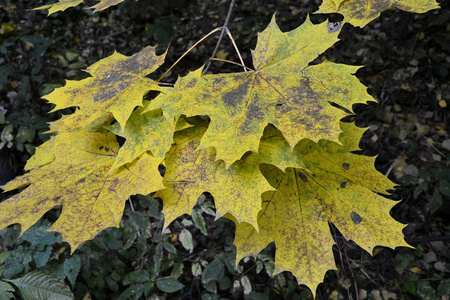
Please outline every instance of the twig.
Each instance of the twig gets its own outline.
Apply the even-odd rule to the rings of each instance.
[[[450,240],[450,235],[448,235],[444,236],[430,237],[412,238],[411,239],[407,238],[405,239],[407,243],[411,244],[416,243],[425,243],[439,241],[445,241]]]
[[[134,206],[132,202],[131,197],[129,197],[128,200],[130,204],[131,210],[134,212],[135,211]],[[138,228],[137,232],[136,232],[138,237],[140,237],[140,232]]]
[[[360,269],[361,272],[365,277],[379,288],[380,288],[380,285],[371,278],[365,271],[361,266]]]
[[[351,265],[349,261],[349,258],[345,249],[343,249],[346,260],[350,273],[351,277],[352,277],[355,289],[355,294],[356,300],[359,300],[358,287],[357,282],[353,273]]]
[[[222,30],[222,27],[220,27],[213,29],[213,30],[203,37],[187,50],[176,62],[172,64],[172,66],[156,81],[158,82],[163,79],[177,63],[185,56],[200,43],[203,42],[203,41],[214,33],[220,30]]]
[[[355,265],[359,267],[359,272],[360,270],[362,274],[374,284],[376,285],[380,292],[380,295],[383,300],[385,300],[385,298],[383,294],[383,290],[381,286],[368,275],[365,271],[362,265],[358,265],[355,261],[350,258],[348,259],[355,264]]]
[[[393,168],[392,163],[391,165],[385,174],[386,177],[388,177]]]
[[[229,8],[224,24],[221,28],[221,32],[217,43],[215,48],[205,68],[202,73],[202,74],[206,74],[211,64],[212,60],[216,55],[218,51],[220,45],[224,36],[226,31],[227,31],[227,26],[229,22],[234,5],[235,0],[231,0]]]
[[[159,82],[158,81],[158,85],[163,86],[172,86],[173,88],[174,84],[173,83]]]
[[[130,197],[129,196],[128,200],[130,204],[131,210],[134,212],[135,211],[134,206]]]

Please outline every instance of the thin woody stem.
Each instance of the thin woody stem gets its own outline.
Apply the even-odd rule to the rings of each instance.
[[[240,60],[240,61],[245,73],[247,71],[247,67],[246,67],[242,57],[239,50],[231,33],[229,29],[226,26],[226,32],[232,42],[233,45],[235,49]]]
[[[212,60],[216,55],[219,49],[219,47],[221,43],[226,31],[227,31],[227,27],[231,16],[235,1],[236,0],[231,0],[229,8],[224,24],[221,28],[222,29],[217,43],[215,48],[205,68],[202,73],[202,74],[206,74],[211,64]]]
[[[174,86],[174,84],[173,83],[159,82],[158,81],[158,85],[163,86]]]
[[[245,71],[254,71],[254,70],[248,67],[242,65],[242,64],[228,60],[217,58],[213,58],[210,60],[214,61],[218,61],[227,63],[237,65],[243,67],[244,67]]]
[[[182,59],[199,44],[205,40],[207,38],[216,32],[223,29],[221,28],[223,27],[220,27],[216,28],[203,37],[188,49],[177,61],[173,63],[171,67],[156,81],[158,82],[163,79],[177,63]]]

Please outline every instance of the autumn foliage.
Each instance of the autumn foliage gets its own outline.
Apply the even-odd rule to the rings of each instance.
[[[153,194],[163,200],[166,227],[177,217],[190,213],[200,195],[208,191],[214,198],[218,217],[227,217],[236,223],[237,261],[248,255],[255,255],[274,241],[276,248],[276,272],[290,271],[314,292],[327,270],[335,268],[329,223],[334,224],[346,239],[352,240],[370,253],[377,244],[389,247],[406,246],[402,232],[404,226],[390,217],[389,212],[396,203],[381,196],[394,188],[393,183],[374,169],[374,158],[354,154],[364,130],[351,123],[340,122],[356,104],[374,100],[354,75],[359,67],[324,61],[318,64],[311,64],[317,57],[338,41],[341,25],[332,23],[312,24],[308,18],[303,25],[289,32],[281,32],[274,19],[260,35],[253,53],[253,68],[240,73],[203,75],[201,70],[193,71],[177,81],[174,87],[163,86],[147,77],[164,62],[164,55],[156,56],[154,47],[147,47],[130,57],[116,53],[90,66],[87,71],[92,76],[80,81],[71,81],[44,97],[58,109],[78,107],[76,111],[51,124],[52,138],[41,146],[26,165],[27,173],[6,184],[4,191],[26,188],[0,204],[0,228],[17,223],[26,231],[54,206],[62,205],[62,214],[49,230],[60,232],[74,252],[79,245],[107,227],[118,227],[126,201],[132,194]],[[356,26],[363,26],[378,16],[381,11],[394,7],[415,12],[422,12],[439,7],[433,0],[395,0],[369,3],[361,0],[324,0],[319,13],[341,12],[345,21]],[[61,0],[38,9],[47,9],[52,13],[77,5],[83,1]],[[93,8],[97,11],[120,2],[103,0]],[[150,91],[160,92],[155,99],[146,102],[142,98]],[[162,163],[166,170],[163,178],[157,169]],[[124,144],[119,146],[117,136],[125,138]]]

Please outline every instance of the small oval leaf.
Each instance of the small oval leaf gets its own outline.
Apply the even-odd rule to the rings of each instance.
[[[184,287],[184,285],[174,278],[166,277],[156,281],[156,285],[158,289],[164,292],[168,293],[172,293],[176,292],[180,290]]]

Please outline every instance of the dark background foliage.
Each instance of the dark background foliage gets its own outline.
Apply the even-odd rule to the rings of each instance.
[[[401,222],[410,224],[404,231],[406,239],[416,249],[400,248],[396,249],[376,248],[373,257],[351,242],[345,241],[336,229],[331,227],[336,243],[334,248],[337,270],[328,272],[316,295],[321,299],[449,299],[450,291],[450,164],[450,142],[448,133],[450,92],[450,1],[442,1],[442,9],[424,14],[413,14],[395,10],[389,11],[362,29],[345,25],[340,36],[341,40],[319,58],[342,63],[365,66],[356,74],[379,102],[355,106],[356,115],[347,118],[369,128],[360,144],[364,155],[377,155],[376,168],[400,185],[391,198],[403,200],[392,210],[392,216]],[[255,259],[249,257],[234,267],[233,225],[226,220],[214,221],[214,202],[208,194],[200,198],[191,216],[183,216],[162,232],[161,202],[141,196],[132,197],[127,204],[120,229],[106,229],[94,240],[86,243],[71,256],[69,247],[56,234],[43,232],[58,216],[60,208],[56,208],[45,215],[39,223],[19,238],[20,228],[16,225],[0,231],[0,252],[10,251],[9,257],[0,267],[0,278],[15,278],[33,270],[44,270],[66,281],[78,299],[132,299],[307,299],[312,296],[307,288],[299,286],[291,274],[284,272],[272,278],[274,247],[270,246]],[[46,122],[60,118],[61,112],[46,114],[52,107],[39,98],[70,79],[81,79],[87,76],[83,71],[89,65],[115,51],[128,55],[135,53],[147,45],[157,45],[161,53],[169,46],[166,62],[153,76],[159,76],[189,47],[212,29],[221,26],[228,9],[229,1],[199,0],[195,1],[181,0],[128,0],[120,5],[94,15],[81,6],[47,17],[45,12],[29,10],[46,3],[40,0],[1,0],[0,8],[0,184],[22,173],[24,164],[36,147],[48,139]],[[291,30],[303,23],[308,13],[316,11],[321,0],[237,0],[230,23],[230,28],[246,63],[251,66],[250,49],[255,46],[258,31],[262,31],[276,11],[278,23],[283,30]],[[173,83],[177,77],[202,66],[210,56],[217,40],[217,35],[198,46],[166,76],[165,81]],[[230,42],[225,39],[218,54],[219,58],[238,61]],[[239,67],[214,61],[210,72],[240,71]],[[311,15],[312,22],[323,22],[328,16]],[[331,15],[331,20],[340,21],[340,15]]]

